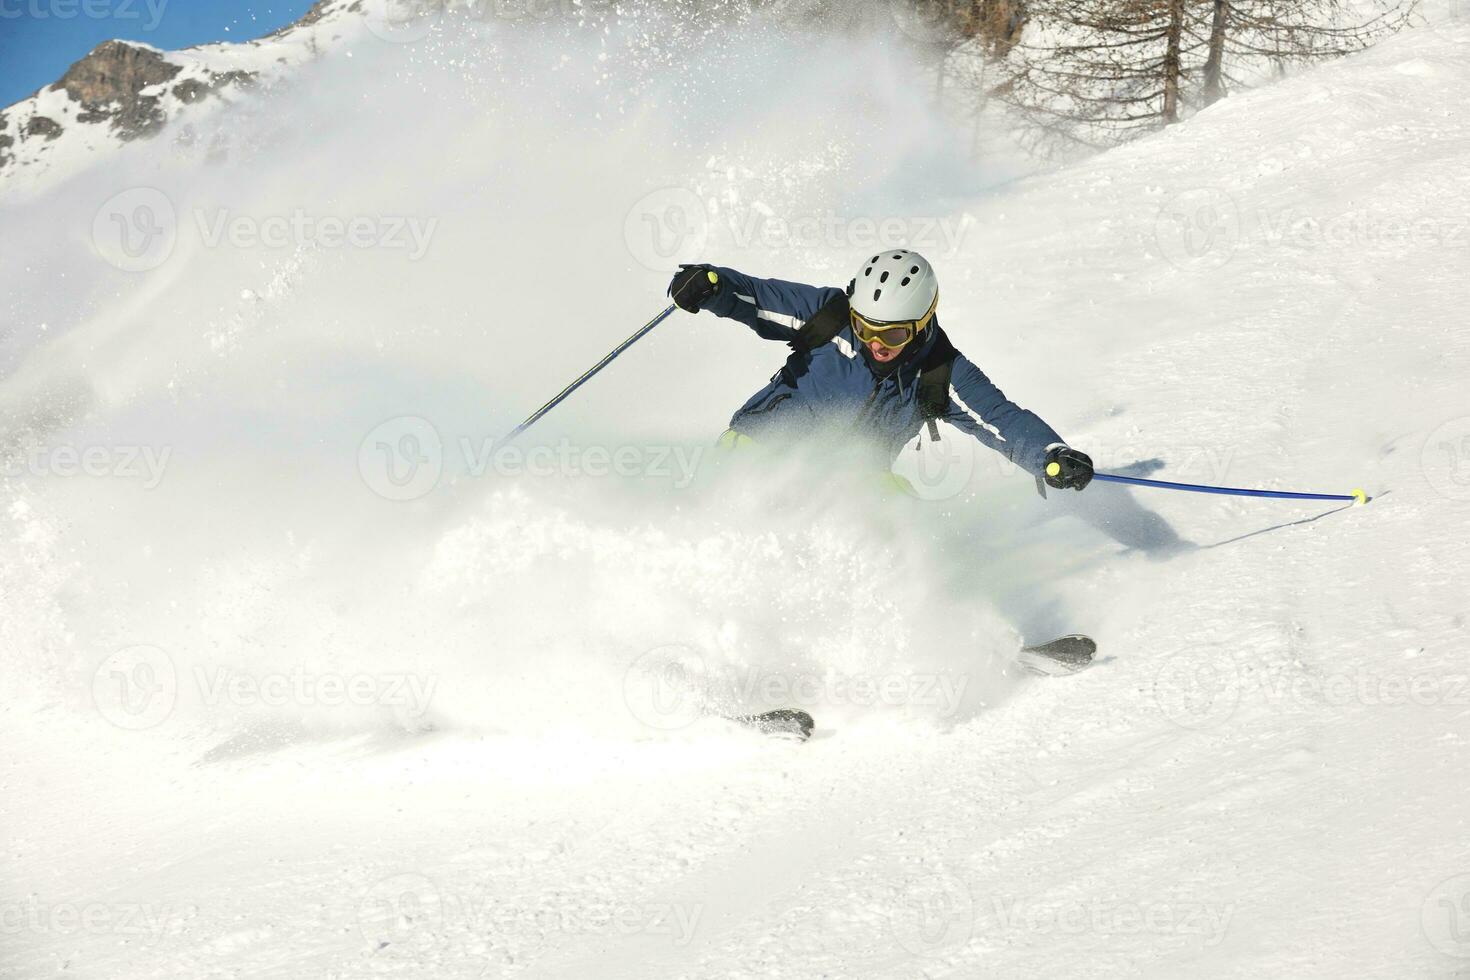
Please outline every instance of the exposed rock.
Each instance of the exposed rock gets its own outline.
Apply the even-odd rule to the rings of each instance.
[[[113,116],[113,127],[124,141],[153,135],[161,130],[167,120],[156,96],[139,97]]]
[[[88,104],[124,103],[136,98],[143,88],[169,81],[180,72],[180,67],[167,61],[160,52],[111,39],[99,45],[85,57],[72,65],[51,88],[64,90],[75,100]]]
[[[142,94],[146,88],[167,84],[183,70],[155,50],[115,40],[105,42],[72,66],[51,88],[64,91],[82,106],[76,118],[83,123],[109,122],[120,138],[130,140],[155,135],[167,121],[159,94]],[[173,87],[172,93],[185,103],[194,103],[229,85],[246,85],[254,83],[254,74],[246,71],[212,73],[208,78],[186,78]]]
[[[165,118],[157,96],[140,94],[144,88],[168,82],[181,71],[180,67],[168,61],[158,52],[116,40],[101,43],[84,58],[74,64],[51,88],[65,91],[69,97],[83,105],[77,119],[83,122],[100,122],[109,118],[120,137],[126,140],[152,135],[162,128]]]
[[[186,79],[173,87],[172,92],[182,103],[192,104],[231,85],[246,87],[253,85],[257,79],[255,73],[239,70],[220,73],[212,73],[209,80],[194,78]]]
[[[197,78],[189,78],[174,86],[172,92],[182,103],[191,104],[201,100],[211,92],[211,88],[204,80]]]
[[[25,130],[25,136],[42,136],[48,141],[56,139],[63,131],[63,127],[53,119],[45,116],[35,115],[28,120]]]
[[[211,89],[217,91],[227,86],[250,87],[257,82],[257,73],[243,70],[234,70],[226,72],[211,74]]]

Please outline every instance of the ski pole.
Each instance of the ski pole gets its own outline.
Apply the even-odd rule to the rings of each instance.
[[[539,420],[636,342],[666,319],[678,308],[673,303],[621,343],[589,369],[568,385],[558,394],[538,409],[501,439],[497,446],[505,446]]]
[[[1171,482],[1101,473],[1094,473],[1094,480],[1183,491],[1228,495],[1274,498],[1352,501],[1359,505],[1366,504],[1370,499],[1362,489],[1355,489],[1349,494],[1327,494],[1232,488]]]

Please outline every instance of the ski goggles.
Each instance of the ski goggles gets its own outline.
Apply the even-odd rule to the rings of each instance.
[[[902,321],[870,321],[854,310],[850,310],[850,319],[852,328],[859,341],[866,345],[875,342],[890,350],[901,349],[909,343],[930,324],[935,314],[937,307],[937,292],[934,301],[924,316],[916,320]]]

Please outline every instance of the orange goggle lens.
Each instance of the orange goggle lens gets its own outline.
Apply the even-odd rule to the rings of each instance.
[[[915,324],[911,322],[897,326],[869,324],[853,313],[853,325],[854,331],[860,341],[865,344],[876,342],[889,349],[898,349],[908,344],[913,338],[916,332]]]
[[[865,344],[876,342],[891,350],[900,349],[913,340],[916,335],[925,329],[933,318],[937,304],[937,295],[934,304],[921,319],[910,321],[886,322],[875,322],[867,320],[855,311],[850,311],[850,317],[853,330],[859,341]]]

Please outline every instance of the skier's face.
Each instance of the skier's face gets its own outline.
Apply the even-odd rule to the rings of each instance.
[[[867,346],[874,360],[880,363],[886,363],[898,358],[908,344],[895,349],[886,347],[876,340],[868,342]]]

